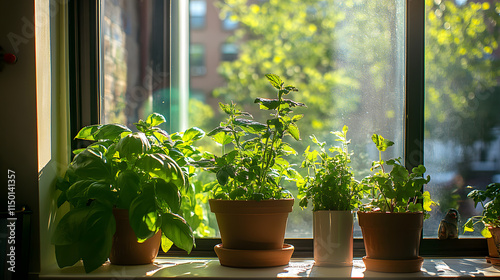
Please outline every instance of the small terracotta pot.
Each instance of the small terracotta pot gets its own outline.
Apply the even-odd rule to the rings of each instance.
[[[249,201],[217,200],[213,199],[209,201],[211,211],[215,213],[220,233],[223,246],[225,249],[248,250],[282,250],[283,248],[288,215],[292,210],[294,199],[253,201]]]
[[[313,229],[314,251],[314,257],[315,265],[322,266],[351,266],[353,258],[353,211],[313,211]]]
[[[391,213],[369,212],[358,212],[359,222],[362,232],[367,257],[371,259],[394,260],[412,260],[418,258],[420,241],[423,224],[423,213]]]
[[[494,228],[490,227],[489,230],[492,235],[492,238],[489,238],[488,242],[489,254],[492,257],[499,257],[500,253],[500,228]]]
[[[125,209],[115,209],[113,211],[116,223],[116,231],[113,237],[113,242],[109,259],[112,264],[119,265],[132,265],[149,264],[153,262],[158,253],[161,240],[161,231],[159,231],[152,237],[141,243],[137,242],[137,238],[129,222],[129,211]]]

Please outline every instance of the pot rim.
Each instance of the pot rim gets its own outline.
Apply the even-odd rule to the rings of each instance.
[[[259,201],[253,200],[231,200],[213,199],[209,199],[209,203],[211,212],[215,213],[234,214],[258,214],[281,213],[288,213],[292,211],[293,205],[295,200],[292,197],[291,199],[269,200],[263,200]]]

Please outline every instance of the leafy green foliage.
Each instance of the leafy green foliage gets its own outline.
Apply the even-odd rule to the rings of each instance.
[[[351,141],[347,139],[348,126],[344,126],[342,131],[333,132],[337,137],[336,141],[340,142],[342,146],[332,146],[327,150],[334,155],[330,155],[325,148],[326,143],[318,141],[315,136],[311,136],[312,141],[319,147],[319,151],[307,148],[304,153],[304,160],[301,167],[308,169],[308,175],[304,179],[297,182],[299,190],[300,206],[306,208],[310,200],[313,205],[313,211],[324,210],[347,211],[356,209],[363,196],[363,190],[355,179],[350,165],[352,153],[349,152],[348,147]]]
[[[430,176],[424,177],[426,169],[422,164],[412,169],[411,173],[407,170],[401,162],[401,158],[391,159],[384,161],[382,158],[382,152],[393,145],[393,142],[385,139],[381,135],[373,134],[372,139],[379,152],[379,160],[372,163],[371,171],[378,170],[376,173],[364,178],[361,183],[369,194],[370,202],[360,207],[361,211],[403,212],[423,212],[427,215],[426,211],[432,211],[431,206],[436,203],[431,200],[429,191],[422,193],[423,186],[430,182]],[[392,167],[389,173],[385,171],[386,167]]]
[[[426,91],[426,134],[435,139],[452,139],[466,145],[471,145],[477,140],[487,141],[493,139],[492,128],[499,124],[500,118],[497,112],[500,100],[498,75],[500,75],[500,68],[494,54],[499,47],[500,21],[500,2],[496,1],[490,2],[467,1],[461,5],[454,1],[440,1],[426,0],[426,30],[425,65],[426,73],[425,77]],[[465,162],[470,156],[464,155]]]
[[[194,142],[204,137],[205,133],[201,129],[191,128],[182,133],[169,134],[157,126],[166,121],[161,114],[152,114],[145,121],[141,120],[135,124],[138,133],[124,126],[114,124],[96,125],[83,128],[76,137],[80,139],[96,141],[85,149],[79,150],[70,165],[64,178],[59,178],[55,187],[62,192],[57,200],[58,208],[67,202],[71,205],[71,209],[61,220],[57,226],[52,241],[56,246],[56,257],[60,267],[70,266],[82,259],[87,272],[94,270],[107,260],[111,249],[112,237],[115,232],[115,222],[112,212],[113,207],[129,210],[129,220],[139,242],[146,240],[162,229],[162,248],[167,249],[173,244],[189,252],[194,245],[194,237],[192,228],[181,215],[186,213],[198,226],[202,222],[192,219],[192,211],[186,212],[181,203],[185,202],[191,206],[195,195],[189,179],[195,175],[195,170],[191,163],[202,159],[202,154],[197,147],[193,146]]]
[[[481,232],[482,235],[487,238],[491,237],[491,233],[489,232],[488,227],[500,227],[500,183],[492,183],[487,186],[485,190],[475,190],[471,191],[468,195],[469,198],[473,199],[476,208],[479,202],[484,209],[481,216],[474,216],[468,219],[464,226],[464,232],[470,232],[474,231],[474,226],[479,223],[482,223],[484,226]]]
[[[267,74],[267,78],[271,84],[278,91],[276,99],[259,98],[255,99],[255,103],[260,104],[260,109],[271,112],[270,117],[264,124],[254,120],[252,115],[237,108],[235,103],[227,104],[219,103],[220,108],[227,116],[227,120],[206,135],[222,146],[222,156],[213,155],[199,162],[199,166],[207,168],[216,174],[217,184],[211,186],[214,198],[219,199],[244,200],[279,199],[291,197],[290,193],[281,187],[282,180],[296,181],[301,176],[287,160],[286,156],[297,153],[283,140],[287,134],[296,140],[300,140],[300,134],[296,123],[303,117],[299,115],[290,116],[294,107],[304,107],[304,103],[282,98],[297,89],[292,86],[285,86],[283,81],[277,75]],[[227,144],[232,144],[233,149],[226,149]]]

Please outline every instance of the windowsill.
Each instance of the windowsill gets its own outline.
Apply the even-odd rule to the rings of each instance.
[[[316,279],[323,278],[338,279],[361,278],[375,279],[396,278],[423,278],[428,279],[452,277],[500,277],[500,267],[494,266],[486,262],[485,258],[425,258],[421,272],[413,273],[382,273],[365,271],[363,261],[359,258],[355,258],[352,267],[339,268],[314,266],[312,258],[292,258],[288,266],[270,268],[248,269],[233,268],[221,266],[217,258],[158,257],[153,265],[121,266],[106,264],[100,268],[88,274],[85,273],[81,264],[62,269],[55,267],[46,270],[44,274],[40,275],[40,279],[61,279],[65,278],[76,279],[130,279],[142,277],[161,278],[170,278],[179,277],[197,279],[209,278],[214,279],[264,279],[287,278],[307,278]]]

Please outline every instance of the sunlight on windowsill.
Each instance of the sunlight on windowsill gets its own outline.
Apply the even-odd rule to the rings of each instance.
[[[92,273],[86,275],[81,264],[62,269],[55,267],[42,274],[40,278],[50,279],[63,277],[68,278],[100,278],[121,279],[141,277],[166,278],[243,278],[267,279],[280,278],[322,278],[326,277],[334,279],[357,278],[399,278],[403,276],[407,278],[425,278],[429,279],[443,277],[500,277],[500,267],[494,266],[486,262],[485,258],[448,258],[436,259],[426,258],[420,272],[414,273],[382,273],[366,271],[362,260],[355,257],[352,267],[316,267],[312,259],[292,259],[289,265],[271,268],[247,269],[225,267],[220,265],[217,258],[183,258],[159,257],[153,264],[134,266],[120,266],[107,263]]]

